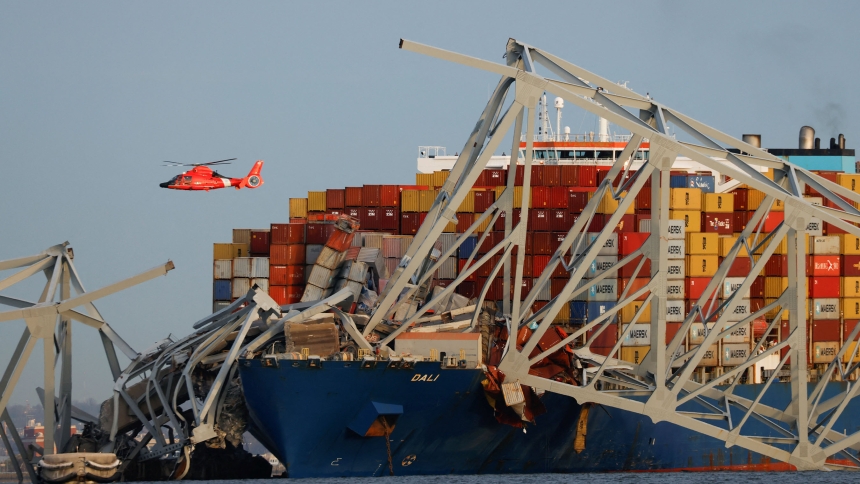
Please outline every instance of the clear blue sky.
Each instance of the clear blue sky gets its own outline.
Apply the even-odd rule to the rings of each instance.
[[[178,268],[168,275],[99,302],[104,316],[137,350],[171,333],[183,337],[211,308],[212,242],[229,241],[232,227],[263,227],[288,219],[288,197],[305,197],[305,191],[370,183],[412,183],[418,144],[442,145],[459,152],[486,101],[488,87],[497,83],[497,76],[396,49],[401,37],[500,62],[509,36],[547,50],[610,79],[627,80],[630,87],[730,134],[761,133],[764,147],[794,147],[802,124],[814,125],[823,141],[844,132],[850,148],[860,146],[857,91],[860,3],[852,2],[436,2],[2,2],[0,15],[0,260],[27,255],[68,239],[75,249],[75,262],[88,289],[98,288],[172,259]],[[181,194],[157,188],[175,173],[160,161],[201,162],[238,156],[239,160],[221,172],[243,176],[256,158],[266,160],[262,189]],[[76,399],[108,397],[109,375],[94,331],[76,325]],[[0,365],[4,367],[24,322],[0,323]],[[39,352],[24,375],[31,380],[41,374]],[[12,402],[35,399],[35,394],[21,386]],[[8,293],[37,299],[39,290],[31,287]],[[564,119],[576,133],[582,122],[572,115]]]

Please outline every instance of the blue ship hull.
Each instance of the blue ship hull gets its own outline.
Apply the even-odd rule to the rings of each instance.
[[[305,361],[280,360],[280,367],[262,367],[260,360],[242,360],[239,366],[243,389],[253,424],[252,431],[286,467],[289,477],[354,477],[388,475],[388,454],[384,437],[365,437],[350,429],[371,402],[403,406],[390,439],[394,475],[605,472],[610,471],[743,470],[790,470],[789,466],[736,446],[726,450],[724,443],[666,422],[655,424],[647,417],[611,408],[593,406],[588,413],[586,448],[577,454],[573,447],[581,407],[571,398],[547,392],[541,398],[548,411],[524,430],[498,423],[480,385],[485,376],[481,370],[441,369],[439,363],[420,362],[411,370],[386,368],[383,362],[373,369],[362,369],[358,362],[322,362],[322,368],[308,368]],[[784,407],[789,401],[790,389],[788,383],[774,383],[762,403]],[[857,431],[860,406],[853,401],[833,430]],[[760,385],[740,385],[735,394],[753,398]],[[845,390],[844,383],[830,383],[825,396]],[[762,425],[751,419],[746,425]]]

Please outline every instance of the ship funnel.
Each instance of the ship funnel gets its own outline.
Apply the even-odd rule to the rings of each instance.
[[[845,139],[844,135],[840,133],[838,136],[838,146],[840,150],[844,150],[845,148]]]
[[[744,142],[757,148],[761,148],[761,135],[757,134],[743,134],[742,139]]]
[[[812,127],[808,126],[804,126],[800,129],[799,138],[799,149],[813,149],[815,136],[815,131]]]

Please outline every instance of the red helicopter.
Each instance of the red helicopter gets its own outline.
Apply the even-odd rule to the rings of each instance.
[[[208,190],[232,187],[237,189],[246,188],[258,188],[264,183],[260,173],[264,162],[260,160],[256,161],[246,178],[228,178],[214,171],[209,166],[225,165],[237,158],[233,158],[200,164],[183,164],[170,161],[164,162],[169,164],[163,166],[193,166],[193,168],[159,185],[159,187],[178,190]]]

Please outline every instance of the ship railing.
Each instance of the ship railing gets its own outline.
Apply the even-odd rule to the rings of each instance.
[[[632,135],[626,134],[620,134],[602,135],[594,133],[586,133],[582,134],[539,134],[533,135],[533,141],[540,142],[627,142],[631,139]],[[527,141],[527,135],[522,133],[521,138],[522,143]],[[649,141],[644,138],[643,142]]]

